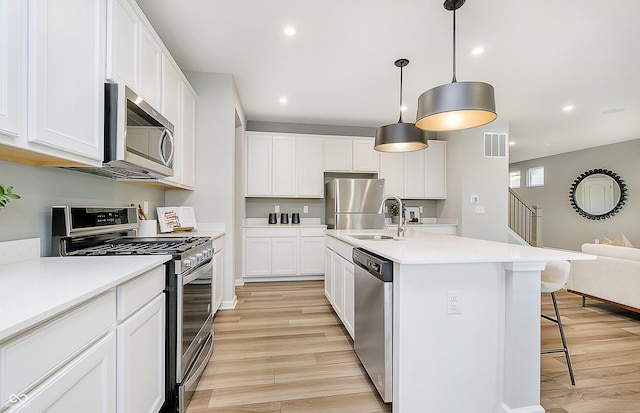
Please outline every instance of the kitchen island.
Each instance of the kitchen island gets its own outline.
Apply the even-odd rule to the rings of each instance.
[[[466,413],[502,412],[537,413],[545,411],[540,404],[540,272],[549,260],[587,260],[595,257],[574,252],[543,249],[453,236],[412,231],[404,239],[370,240],[356,238],[351,235],[374,234],[394,236],[395,230],[327,230],[328,245],[337,240],[352,247],[359,247],[393,261],[393,336],[392,341],[393,363],[393,413],[430,412]],[[453,293],[459,297],[459,314],[448,311],[447,296]]]

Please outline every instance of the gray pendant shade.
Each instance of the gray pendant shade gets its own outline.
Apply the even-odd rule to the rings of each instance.
[[[444,5],[445,10],[453,11],[453,78],[451,83],[436,87],[425,92],[419,97],[416,121],[416,126],[421,129],[432,131],[447,131],[468,129],[486,124],[496,119],[494,88],[489,84],[481,82],[456,82],[456,10],[465,4],[465,0],[445,0]]]
[[[418,99],[417,119],[416,126],[421,129],[433,131],[449,131],[466,129],[486,124],[496,119],[494,88],[489,84],[481,82],[455,82],[442,85],[424,92]]]
[[[376,132],[375,144],[374,149],[383,152],[410,152],[424,149],[428,147],[426,133],[411,123],[402,123],[402,111],[400,111],[400,115],[398,123],[386,125],[378,128]],[[401,69],[400,83],[400,105],[402,105],[402,68],[409,64],[409,59],[397,59],[394,64]]]
[[[407,152],[421,150],[428,147],[426,133],[413,124],[398,122],[400,123],[391,124],[380,127],[376,130],[375,145],[375,150],[383,152]]]

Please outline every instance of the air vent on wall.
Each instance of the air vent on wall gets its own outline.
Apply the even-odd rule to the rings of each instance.
[[[484,157],[505,158],[507,155],[507,133],[494,133],[484,132]]]

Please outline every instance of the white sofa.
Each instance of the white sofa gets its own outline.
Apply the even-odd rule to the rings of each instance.
[[[640,249],[628,247],[600,244],[593,244],[585,243],[581,248],[583,253],[597,255],[597,261],[573,261],[571,274],[567,282],[567,290],[583,296],[613,303],[640,313]]]

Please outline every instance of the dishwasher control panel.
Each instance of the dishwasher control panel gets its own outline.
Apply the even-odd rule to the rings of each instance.
[[[393,282],[393,261],[361,248],[354,248],[353,251],[352,256],[354,264],[364,269],[376,277],[385,282]]]

